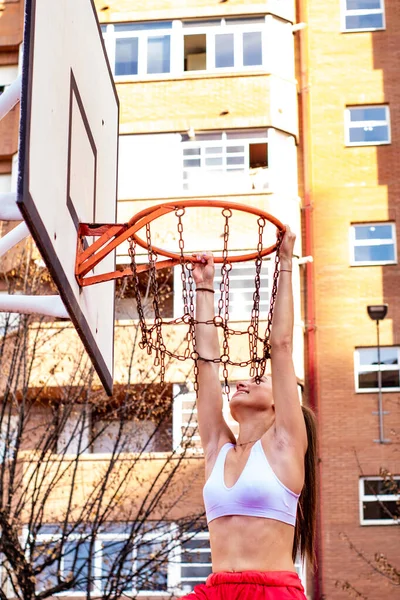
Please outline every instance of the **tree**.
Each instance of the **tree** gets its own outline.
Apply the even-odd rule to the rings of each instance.
[[[341,532],[341,538],[355,555],[365,563],[371,572],[377,574],[383,578],[394,590],[400,587],[400,568],[390,563],[385,553],[380,550],[376,551],[374,556],[370,556],[355,544],[345,532]],[[379,475],[382,479],[380,494],[378,493],[374,486],[370,484],[368,492],[377,499],[376,501],[385,517],[399,524],[400,516],[400,499],[391,503],[383,502],[379,496],[383,494],[387,495],[400,496],[400,488],[399,483],[388,469],[381,467]],[[369,596],[359,590],[349,580],[336,580],[336,587],[344,591],[352,598],[357,598],[361,600],[371,600]],[[356,453],[356,458],[360,474],[364,475],[362,467]]]
[[[120,598],[127,591],[167,588],[166,567],[204,526],[202,505],[199,501],[192,506],[194,489],[200,488],[202,477],[202,462],[188,455],[189,440],[173,449],[171,440],[172,384],[156,384],[156,375],[139,350],[137,325],[124,332],[124,369],[127,375],[123,384],[118,385],[112,398],[107,398],[101,388],[78,338],[69,323],[29,316],[5,315],[3,319],[2,336],[0,340],[0,386],[2,397],[0,417],[0,566],[2,577],[0,598],[15,597],[22,600],[45,599],[59,592],[80,591],[88,599],[100,596],[108,600]],[[10,293],[50,293],[52,283],[46,270],[39,266],[29,243],[21,250],[18,267],[2,275]],[[171,292],[167,273],[162,280],[164,300],[168,305]],[[119,287],[119,299],[129,298],[129,282]],[[144,276],[142,281],[144,297],[148,288]],[[149,456],[149,449],[163,453]],[[96,448],[102,452],[98,456],[91,454]]]

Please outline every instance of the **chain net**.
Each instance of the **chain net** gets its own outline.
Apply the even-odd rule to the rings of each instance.
[[[176,208],[177,227],[180,264],[180,273],[182,292],[183,316],[173,319],[163,319],[160,311],[161,301],[159,287],[157,283],[157,265],[158,255],[153,249],[151,237],[150,225],[146,224],[146,237],[149,268],[149,286],[151,291],[154,316],[152,323],[147,323],[141,295],[139,289],[139,280],[136,257],[137,246],[134,237],[129,238],[129,257],[135,286],[135,296],[141,333],[140,348],[145,349],[150,356],[154,351],[154,365],[159,368],[161,385],[165,378],[167,356],[182,361],[190,359],[194,361],[194,390],[198,392],[198,361],[202,360],[222,365],[222,373],[225,392],[229,398],[230,389],[228,366],[250,367],[250,377],[259,381],[265,372],[267,362],[270,357],[270,338],[274,307],[277,293],[279,270],[279,251],[283,236],[282,232],[278,233],[268,315],[264,335],[260,336],[260,297],[263,242],[263,234],[266,222],[262,216],[257,219],[258,231],[257,254],[255,261],[255,270],[253,300],[250,322],[246,330],[238,330],[231,328],[229,309],[230,287],[229,274],[233,266],[229,259],[229,222],[233,210],[223,207],[222,214],[224,221],[221,279],[216,314],[213,318],[206,321],[198,321],[195,317],[195,284],[192,272],[193,264],[185,254],[185,246],[183,234],[183,218],[186,208]],[[222,328],[222,347],[220,357],[207,359],[198,354],[196,344],[196,327],[199,323]],[[174,352],[166,347],[163,337],[163,325],[183,325],[187,326],[183,347]],[[231,360],[229,342],[232,337],[248,335],[249,355],[248,360],[236,361]]]

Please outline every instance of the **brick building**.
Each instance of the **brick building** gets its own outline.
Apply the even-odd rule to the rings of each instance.
[[[303,33],[303,118],[305,154],[304,222],[309,224],[307,250],[314,256],[313,289],[314,306],[310,306],[305,326],[315,328],[309,348],[308,391],[317,398],[320,425],[321,493],[320,568],[321,592],[328,598],[346,598],[340,586],[346,581],[370,599],[392,598],[393,587],[362,560],[346,539],[372,561],[375,553],[385,553],[390,563],[399,566],[398,531],[387,507],[394,513],[396,503],[379,505],[377,493],[386,493],[376,481],[382,467],[399,476],[398,444],[399,440],[399,373],[398,369],[399,317],[397,248],[399,208],[398,196],[399,90],[396,72],[399,53],[399,4],[390,0],[367,2],[323,2],[311,0],[303,5],[298,20],[308,23]],[[379,431],[378,400],[379,383],[376,324],[368,317],[367,306],[388,303],[388,315],[380,324],[383,400],[383,431]],[[385,501],[396,500],[389,494]]]
[[[167,0],[136,2],[129,0],[95,0],[104,40],[120,101],[120,136],[118,221],[124,222],[145,206],[168,200],[187,198],[226,199],[262,208],[291,225],[298,237],[294,270],[295,294],[295,365],[304,401],[317,409],[320,429],[320,473],[321,483],[317,573],[302,574],[309,598],[346,598],[345,586],[351,585],[372,600],[390,597],[390,584],[357,554],[357,549],[373,561],[374,553],[385,552],[390,563],[398,565],[397,532],[394,518],[396,496],[381,483],[380,468],[399,476],[398,448],[399,335],[397,323],[396,168],[398,133],[399,89],[396,79],[398,6],[394,0],[344,0],[336,2],[277,0],[256,3],[245,0],[189,0],[177,3]],[[185,425],[196,425],[192,410],[195,395],[187,383],[187,371],[179,367],[168,374],[174,401],[171,439],[154,440],[148,448],[157,461],[180,443]],[[17,76],[22,36],[22,1],[5,0],[0,18],[0,86],[6,86]],[[15,189],[18,122],[17,108],[0,125],[0,193]],[[231,274],[239,286],[231,295],[231,307],[238,325],[249,317],[252,269],[244,265]],[[167,566],[163,585],[191,586],[206,576],[209,554],[196,565]],[[119,362],[134,314],[125,301],[117,305],[116,384],[126,376]],[[381,374],[378,370],[376,326],[368,317],[366,305],[389,304],[388,316],[380,323]],[[190,225],[201,234],[193,243],[199,248],[205,231],[218,235],[213,215],[197,212]],[[179,298],[179,272],[171,278],[175,299],[167,308],[173,317],[183,313]],[[377,410],[379,381],[382,385],[384,437],[391,443],[381,443]],[[201,471],[201,458],[195,437],[190,469],[197,474]],[[199,480],[181,510],[201,503]],[[100,440],[86,458],[94,464],[107,449]],[[264,294],[268,297],[272,262],[265,261]],[[237,234],[234,249],[239,252],[251,247]],[[127,247],[120,248],[117,260],[122,266],[128,263]],[[244,375],[233,370],[232,383]],[[311,255],[313,263],[301,259]]]

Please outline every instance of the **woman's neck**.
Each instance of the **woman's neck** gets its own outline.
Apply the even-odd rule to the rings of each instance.
[[[247,415],[245,419],[239,421],[239,435],[237,441],[238,444],[243,444],[257,441],[268,431],[275,421],[275,415],[269,412],[260,414],[261,413]]]

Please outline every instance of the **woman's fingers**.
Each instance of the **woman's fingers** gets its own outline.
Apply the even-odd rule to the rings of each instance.
[[[213,258],[213,254],[209,252],[203,252],[201,253],[193,253],[192,256],[194,260],[193,262],[199,263],[204,265],[208,264],[212,265],[214,261]]]
[[[280,248],[280,254],[281,258],[285,257],[286,258],[291,258],[293,254],[293,250],[296,238],[296,235],[293,233],[288,225],[285,225],[286,230],[283,236],[282,241]]]

